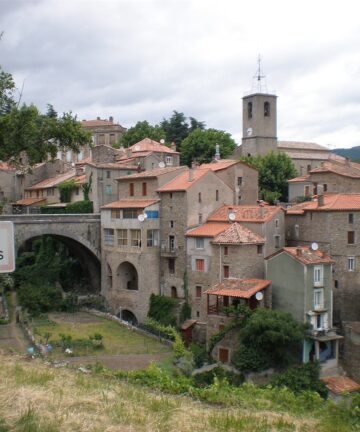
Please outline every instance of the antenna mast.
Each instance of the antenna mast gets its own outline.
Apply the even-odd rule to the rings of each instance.
[[[267,84],[265,78],[267,77],[264,75],[262,75],[261,66],[261,57],[259,53],[258,58],[258,67],[256,72],[254,76],[253,75],[252,92],[264,93],[268,92],[267,88]]]

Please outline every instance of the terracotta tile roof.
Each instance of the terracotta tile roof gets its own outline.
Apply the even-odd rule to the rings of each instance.
[[[342,163],[337,161],[331,161],[329,160],[324,162],[318,167],[310,171],[311,176],[312,175],[320,173],[333,173],[337,174],[341,176],[353,178],[360,178],[360,164],[352,162],[346,162]]]
[[[235,222],[247,222],[264,223],[272,219],[276,215],[282,211],[281,207],[273,206],[247,205],[232,205],[234,206],[225,205],[219,209],[214,212],[207,220],[209,222],[224,222],[229,221],[228,216],[230,212],[235,214]]]
[[[210,169],[213,171],[217,171],[222,170],[234,165],[238,164],[242,164],[242,162],[238,160],[232,160],[222,159],[220,160],[214,161],[210,163],[205,164],[201,164],[198,168],[199,169]]]
[[[0,170],[5,171],[14,171],[17,169],[13,167],[7,163],[3,162],[0,162]]]
[[[159,200],[158,199],[138,200],[134,199],[132,200],[121,200],[114,202],[108,204],[101,207],[103,209],[112,209],[131,208],[145,208],[159,202]]]
[[[50,188],[54,187],[63,182],[71,179],[75,179],[75,170],[70,170],[70,171],[44,180],[30,187],[26,188],[26,190],[34,190]]]
[[[300,176],[289,180],[286,182],[290,183],[305,182],[311,182],[309,178],[309,175],[303,175],[305,176]]]
[[[75,176],[74,178],[75,184],[80,185],[84,184],[86,181],[86,175],[84,174],[85,175]]]
[[[318,200],[319,199],[298,204],[286,210],[286,214],[291,215],[301,215],[308,211],[351,211],[360,211],[360,194],[334,194],[328,193],[323,195],[324,204],[319,206]]]
[[[27,206],[38,203],[47,201],[46,200],[46,198],[26,198],[19,200],[14,203],[16,205],[22,205]]]
[[[130,157],[127,153],[122,154],[119,156],[117,156],[117,160],[120,162],[131,161],[137,161],[135,160],[139,157],[145,157],[153,153],[154,152],[148,151],[141,151],[133,153],[132,153]]]
[[[177,171],[177,170],[182,171],[185,167],[181,167],[177,166],[179,167],[172,167],[160,168],[151,170],[147,170],[139,173],[129,175],[118,178],[115,180],[121,181],[125,181],[133,179],[150,178],[154,178],[167,173]]]
[[[217,235],[213,241],[213,243],[218,244],[261,244],[265,243],[265,239],[256,233],[239,224],[235,222],[235,223],[231,224],[229,228]]]
[[[86,165],[92,166],[97,168],[112,169],[126,169],[137,170],[137,165],[129,165],[129,166],[122,164],[118,162],[99,163],[93,162],[86,162]]]
[[[84,127],[92,127],[111,126],[121,126],[117,123],[114,123],[113,120],[105,119],[98,119],[100,118],[93,120],[83,120],[81,121],[81,125]]]
[[[187,237],[215,237],[215,236],[229,228],[230,224],[228,223],[205,223],[204,225],[188,231],[186,234]]]
[[[180,154],[165,145],[164,145],[156,141],[152,140],[148,138],[144,138],[144,139],[135,144],[128,148],[134,153],[148,151],[153,152],[157,152],[173,154]]]
[[[192,181],[189,181],[189,171],[188,169],[182,173],[169,182],[156,190],[159,192],[183,191],[185,191],[190,188],[193,184],[211,171],[210,169],[192,169]]]
[[[258,292],[267,288],[271,284],[271,280],[253,279],[237,279],[224,279],[223,282],[219,283],[215,285],[211,288],[205,291],[204,294],[224,296],[243,298],[248,299]]]
[[[312,151],[313,152],[307,151],[303,152],[284,148],[279,150],[285,153],[291,157],[292,159],[296,159],[315,160],[324,161],[328,159],[328,155],[324,152],[320,152]]]
[[[335,263],[331,256],[322,251],[318,250],[313,250],[306,246],[299,246],[297,247],[285,247],[271,255],[265,258],[267,260],[271,259],[276,256],[282,253],[286,253],[301,263],[305,265],[324,264],[328,264]]]
[[[338,376],[336,377],[328,377],[322,378],[322,380],[330,391],[336,394],[340,394],[360,390],[360,384],[357,383],[353,380],[348,377],[342,376]]]
[[[316,143],[303,142],[293,141],[278,141],[278,148],[284,149],[309,150],[316,150],[326,152],[330,152],[330,151],[327,147],[320,145]]]

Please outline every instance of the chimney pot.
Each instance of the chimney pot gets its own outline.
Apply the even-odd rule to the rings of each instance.
[[[193,168],[190,168],[189,171],[188,181],[191,182],[193,181]]]
[[[302,256],[302,251],[301,247],[297,247],[296,250],[296,255],[298,256]]]
[[[100,117],[97,117],[97,120],[100,120]]]
[[[109,118],[109,122],[112,123],[113,123],[113,118],[111,115]]]
[[[318,195],[318,207],[320,207],[324,205],[324,195],[322,194],[323,195]]]

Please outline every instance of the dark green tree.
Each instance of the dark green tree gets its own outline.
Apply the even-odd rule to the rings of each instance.
[[[4,71],[0,65],[0,116],[1,116],[9,112],[15,105],[14,95],[15,89],[15,84],[12,75]]]
[[[265,200],[271,202],[280,198],[281,200],[286,201],[288,193],[288,186],[287,181],[292,178],[296,177],[298,174],[294,165],[291,159],[287,154],[282,153],[271,152],[264,156],[247,156],[242,158],[242,160],[255,168],[259,171],[259,186],[261,197]]]
[[[128,129],[126,133],[122,137],[120,141],[120,145],[126,148],[129,147],[145,138],[149,138],[156,141],[160,141],[161,139],[165,139],[166,135],[164,131],[161,127],[157,125],[153,126],[146,121],[138,121],[136,125]]]
[[[196,160],[201,163],[206,163],[211,161],[215,154],[216,148],[216,144],[219,144],[221,157],[224,158],[232,154],[232,153],[236,147],[236,142],[232,139],[230,134],[220,130],[212,129],[203,130],[201,129],[196,129],[188,135],[188,137],[183,140],[180,147],[182,163],[186,164],[190,166],[192,161]]]
[[[183,113],[174,110],[172,115],[169,119],[165,119],[160,123],[160,127],[165,131],[166,135],[166,142],[170,143],[175,142],[177,150],[179,150],[182,141],[193,131],[197,129],[205,129],[205,123],[199,121],[192,117],[189,117],[190,125],[187,120],[187,119]]]

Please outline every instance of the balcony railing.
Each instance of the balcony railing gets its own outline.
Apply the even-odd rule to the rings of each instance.
[[[161,255],[163,256],[176,257],[178,254],[179,249],[178,248],[176,245],[169,245],[166,243],[161,242]]]

